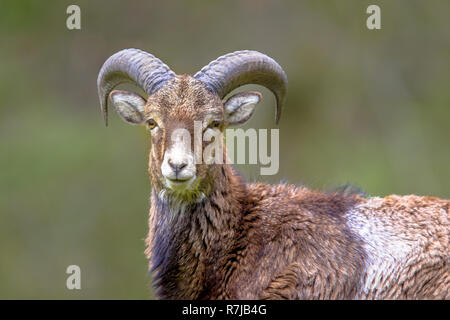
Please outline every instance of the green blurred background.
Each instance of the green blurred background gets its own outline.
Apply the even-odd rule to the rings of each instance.
[[[110,55],[123,48],[137,47],[155,54],[179,73],[193,73],[218,56],[235,50],[254,49],[272,56],[283,66],[289,77],[289,95],[280,124],[280,170],[277,175],[260,177],[258,165],[240,167],[247,179],[277,183],[282,179],[320,189],[327,189],[348,183],[358,186],[370,195],[415,194],[450,197],[450,89],[450,1],[342,1],[195,1],[1,1],[0,7],[0,299],[105,298],[153,299],[144,251],[151,186],[147,176],[148,136],[144,128],[128,126],[113,112],[109,128],[104,128],[97,98],[96,78],[101,65]],[[263,92],[265,98],[247,127],[273,128],[274,99],[267,90],[255,87]],[[66,269],[69,264],[80,265],[82,274],[82,290],[66,290]],[[66,7],[74,3],[81,7],[81,30],[68,31],[66,27]],[[369,3],[381,6],[382,30],[371,31],[365,27]]]

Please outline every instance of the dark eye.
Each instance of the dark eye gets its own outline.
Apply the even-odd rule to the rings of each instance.
[[[213,121],[209,124],[210,129],[211,128],[215,128],[213,129],[219,128],[220,128],[220,127],[222,123],[222,122],[218,120],[215,120]]]
[[[155,120],[151,119],[150,118],[147,122],[147,127],[151,130],[157,126],[157,124]]]

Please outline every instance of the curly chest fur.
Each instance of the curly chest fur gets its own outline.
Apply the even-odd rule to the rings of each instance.
[[[265,201],[251,201],[245,204],[228,199],[223,202],[220,193],[189,206],[175,205],[163,199],[153,197],[149,236],[147,242],[151,268],[158,297],[164,299],[249,299],[286,297],[303,292],[298,286],[300,278],[306,279],[310,275],[316,274],[317,269],[324,270],[322,277],[329,279],[331,274],[329,257],[341,258],[351,263],[344,263],[340,271],[332,276],[336,283],[348,283],[350,287],[340,291],[331,290],[339,296],[348,297],[355,286],[360,274],[361,254],[359,247],[345,230],[345,226],[331,221],[335,219],[321,206],[313,208],[316,213],[300,215],[301,219],[295,214],[291,215],[289,211],[296,209],[299,204],[291,198],[285,203],[272,203],[271,207],[265,208]],[[278,294],[279,289],[274,288],[286,278],[291,278],[293,285],[289,294]],[[302,205],[309,206],[310,200],[307,196]],[[322,238],[327,234],[332,237],[332,242]],[[332,295],[319,290],[318,296]],[[298,257],[302,257],[302,263],[297,263]],[[274,210],[281,215],[270,214]],[[319,263],[322,267],[311,268]],[[318,220],[313,224],[307,221]],[[345,211],[344,205],[339,211]]]
[[[229,261],[235,261],[236,251],[236,231],[237,223],[232,219],[233,215],[226,212],[214,201],[208,200],[188,205],[180,204],[175,206],[166,200],[154,197],[153,204],[155,208],[154,217],[150,219],[150,232],[147,241],[151,270],[158,297],[165,299],[213,299],[230,297],[225,289],[227,285],[227,279],[232,271]]]

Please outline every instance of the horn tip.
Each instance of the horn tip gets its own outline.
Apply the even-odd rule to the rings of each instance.
[[[108,118],[107,113],[104,113],[103,119],[105,127],[108,127]]]
[[[283,99],[285,98],[280,98],[277,94],[276,101],[277,99],[276,103],[275,116],[275,121],[276,125],[278,125],[281,117],[282,109],[285,100]]]
[[[103,115],[103,120],[106,128],[108,125],[108,117],[107,104],[107,100],[104,106],[102,102],[101,101],[100,109],[101,107],[101,111]]]
[[[279,125],[280,120],[281,116],[280,118],[280,114],[278,111],[275,116],[275,124],[278,125]]]

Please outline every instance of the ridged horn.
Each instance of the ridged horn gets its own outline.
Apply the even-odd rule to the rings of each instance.
[[[159,59],[147,52],[137,49],[125,49],[116,53],[107,59],[100,70],[97,81],[98,93],[101,107],[104,117],[105,125],[108,125],[108,97],[111,91],[118,85],[125,82],[130,82],[136,84],[145,91],[149,96],[162,87],[165,82],[174,78],[176,74],[170,68]]]
[[[257,84],[265,87],[272,91],[276,98],[277,103],[275,119],[278,125],[287,90],[287,77],[284,71],[278,63],[268,56],[256,51],[244,50],[238,51],[224,55],[211,62],[194,75],[194,78],[202,82],[208,87],[219,95],[222,100],[229,92],[236,88],[246,84]]]

